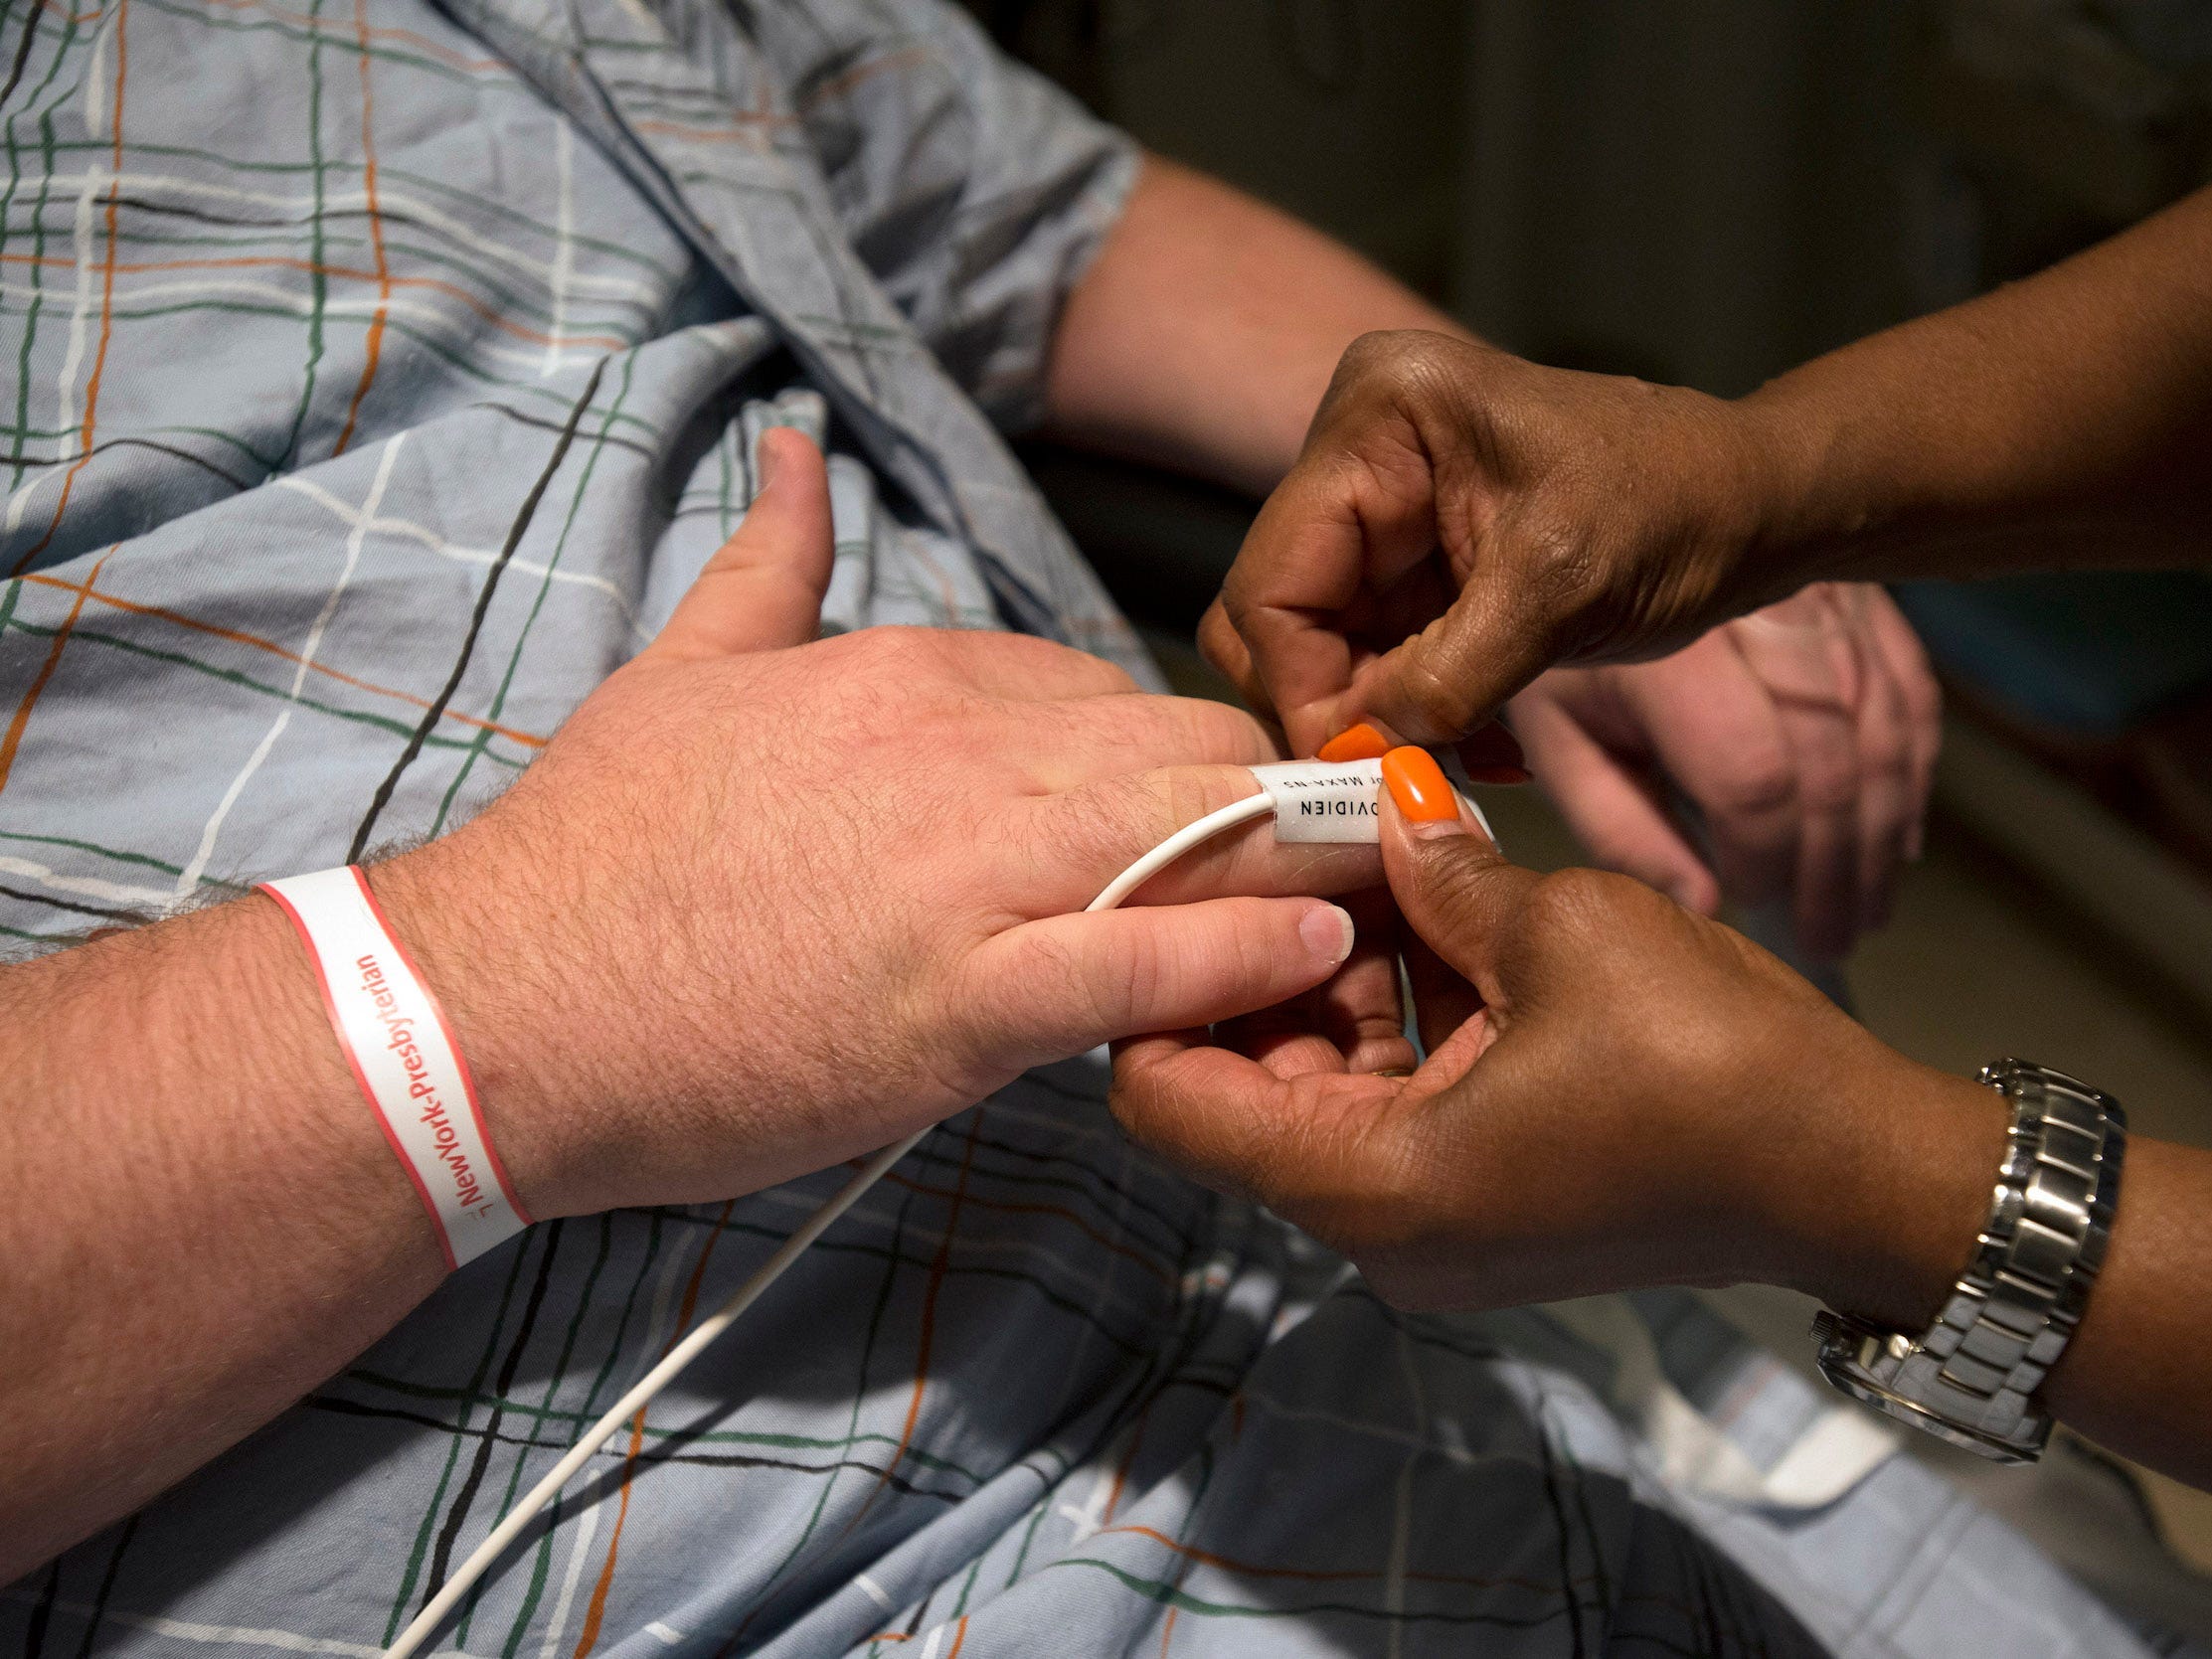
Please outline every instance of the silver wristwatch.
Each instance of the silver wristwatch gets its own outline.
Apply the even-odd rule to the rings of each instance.
[[[2017,1464],[2040,1457],[2052,1423],[2034,1396],[2079,1323],[2104,1257],[2125,1158],[2125,1114],[2119,1102],[2067,1076],[2009,1058],[1981,1070],[1979,1080],[2003,1092],[2012,1107],[2008,1143],[1989,1214],[1971,1260],[1932,1327],[1918,1339],[1825,1311],[1813,1321],[1820,1370],[1836,1388],[1892,1416],[1995,1461]]]

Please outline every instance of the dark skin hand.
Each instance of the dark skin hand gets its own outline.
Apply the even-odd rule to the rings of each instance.
[[[1652,658],[1812,582],[2092,565],[2185,565],[2212,562],[2212,190],[2031,279],[1831,353],[1733,403],[1641,382],[1548,370],[1471,343],[1422,331],[1366,336],[1344,358],[1297,465],[1257,522],[1201,636],[1211,656],[1307,750],[1356,721],[1432,745],[1474,730],[1545,669]],[[1419,833],[1386,807],[1385,854],[1394,894],[1428,950],[1410,952],[1431,1060],[1407,1079],[1354,1075],[1323,1028],[1238,1027],[1144,1039],[1121,1052],[1117,1108],[1134,1133],[1223,1187],[1255,1194],[1352,1254],[1386,1296],[1413,1306],[1482,1306],[1642,1285],[1754,1279],[1793,1286],[1889,1328],[1922,1330],[1963,1264],[1987,1207],[2004,1121],[1995,1093],[1896,1056],[1744,939],[1618,877],[1519,872],[1470,834]],[[2201,1485],[2212,1481],[2212,1387],[2197,1326],[2212,1294],[2212,1154],[2139,1138],[2131,1146],[2110,1252],[2079,1332],[2042,1391],[2056,1415],[2123,1453]]]
[[[1473,776],[1501,757],[1493,713],[1501,703],[1536,771],[1594,857],[1711,914],[1724,894],[1745,905],[1787,902],[1801,950],[1839,960],[1860,932],[1885,920],[1899,863],[1914,852],[1938,746],[1938,695],[1917,639],[1886,593],[1865,583],[1752,585],[1737,575],[1774,462],[1740,410],[1694,393],[1536,367],[1476,343],[1423,331],[1365,336],[1344,359],[1299,464],[1265,505],[1200,639],[1253,705],[1278,715],[1294,748],[1308,753],[1355,720],[1426,743],[1456,742]]]
[[[1125,1042],[1117,1053],[1114,1112],[1133,1137],[1218,1189],[1259,1199],[1350,1256],[1384,1297],[1407,1308],[1482,1308],[1664,1284],[1781,1283],[1894,1329],[1924,1329],[1969,1256],[2002,1152],[2007,1111],[1994,1090],[1924,1068],[1887,1048],[1762,948],[1626,878],[1582,869],[1543,877],[1505,862],[1468,817],[1419,824],[1386,799],[1383,852],[1393,896],[1421,946],[1408,953],[1429,1060],[1409,1077],[1359,1073],[1321,1019],[1301,1027],[1281,1014]],[[2212,1376],[2202,1364],[2198,1313],[2212,1284],[2212,1237],[2198,1224],[2212,1190],[2212,1155],[2142,1138],[2132,1142],[2108,1261],[2077,1336],[2043,1391],[2049,1408],[2094,1439],[2187,1481],[2212,1482]]]
[[[1425,331],[1363,335],[1342,359],[1296,466],[1265,505],[1199,633],[1205,652],[1252,698],[1275,711],[1301,752],[1362,719],[1407,742],[1438,745],[1477,729],[1512,694],[1553,664],[1658,656],[1780,593],[1731,586],[1732,550],[1752,533],[1758,508],[1748,481],[1764,457],[1727,405],[1688,391],[1541,368],[1486,346]]]
[[[1551,666],[1655,657],[1809,582],[2107,564],[2192,564],[2212,558],[2212,189],[2034,277],[1840,349],[1735,402],[1629,379],[1550,370],[1443,333],[1408,331],[1363,336],[1344,357],[1295,467],[1265,507],[1201,632],[1208,654],[1262,706],[1275,709],[1301,753],[1361,719],[1404,741],[1443,744],[1478,728],[1520,688]]]

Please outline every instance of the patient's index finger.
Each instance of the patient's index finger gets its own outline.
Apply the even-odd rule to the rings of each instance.
[[[1036,861],[1031,901],[1044,909],[1076,909],[1124,868],[1183,828],[1261,791],[1258,781],[1247,766],[1216,764],[1153,768],[1118,775],[1054,793],[1029,808],[1026,832],[1052,856]],[[1380,885],[1381,861],[1374,845],[1278,842],[1271,813],[1264,813],[1189,850],[1135,891],[1134,903],[1180,903],[1226,895],[1337,895]]]

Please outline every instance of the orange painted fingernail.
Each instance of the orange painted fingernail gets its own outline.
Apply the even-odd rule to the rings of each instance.
[[[1330,740],[1317,750],[1317,758],[1327,763],[1340,763],[1382,757],[1391,746],[1373,726],[1359,722]]]
[[[1425,749],[1410,746],[1391,749],[1382,757],[1382,774],[1400,811],[1413,823],[1456,821],[1460,813],[1456,796],[1435,758]]]

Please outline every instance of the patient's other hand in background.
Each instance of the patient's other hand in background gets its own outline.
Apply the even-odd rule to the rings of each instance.
[[[1711,916],[1724,898],[1741,906],[1785,905],[1804,955],[1840,960],[1860,933],[1887,921],[1902,861],[1918,858],[1940,736],[1940,692],[1919,641],[1886,592],[1870,583],[1821,583],[1717,628],[1655,661],[1552,670],[1511,700],[1508,714],[1532,770],[1595,861],[1653,886],[1690,910]]]

